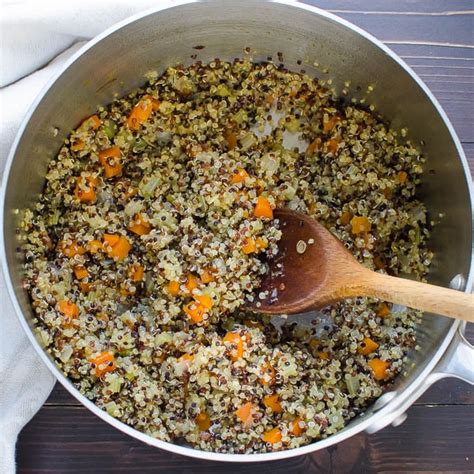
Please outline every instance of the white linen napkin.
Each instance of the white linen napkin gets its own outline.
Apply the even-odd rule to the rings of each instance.
[[[45,0],[41,1],[27,0],[3,0],[0,5],[0,178],[3,173],[5,162],[16,132],[29,106],[47,82],[63,65],[67,59],[89,40],[113,24],[160,2],[151,0],[79,0]],[[53,388],[55,380],[29,343],[17,319],[5,288],[4,278],[0,271],[0,474],[10,474],[15,472],[15,445],[18,434],[24,426],[40,408]]]

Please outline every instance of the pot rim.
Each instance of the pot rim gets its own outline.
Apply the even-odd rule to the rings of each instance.
[[[415,380],[402,392],[398,393],[382,408],[365,419],[359,417],[357,426],[345,428],[341,431],[326,438],[298,448],[269,453],[245,454],[231,454],[211,452],[177,445],[171,442],[159,440],[137,430],[113,417],[99,408],[76,389],[71,382],[59,369],[37,340],[20,307],[14,290],[6,257],[5,233],[4,220],[6,193],[10,172],[19,143],[28,126],[29,120],[46,94],[56,81],[76,60],[106,37],[127,25],[155,13],[193,3],[212,3],[213,0],[161,0],[160,5],[134,15],[112,26],[91,40],[74,54],[47,83],[32,103],[22,121],[11,148],[5,166],[0,193],[0,201],[2,205],[0,212],[0,257],[8,293],[16,314],[29,340],[45,364],[67,391],[97,416],[117,429],[147,444],[178,454],[200,459],[228,462],[259,462],[283,459],[310,453],[333,445],[349,438],[365,430],[385,417],[389,418],[392,413],[409,398],[410,394],[419,389],[447,349],[456,332],[462,325],[462,321],[454,321],[435,354]],[[474,186],[469,178],[470,173],[467,161],[459,139],[450,121],[438,101],[417,74],[394,52],[374,36],[348,21],[322,9],[292,0],[260,0],[266,3],[273,3],[307,11],[315,15],[321,16],[355,32],[379,48],[402,68],[422,90],[432,103],[448,129],[457,151],[466,179],[472,212],[474,200]],[[474,249],[473,247],[465,288],[471,288],[474,277]]]

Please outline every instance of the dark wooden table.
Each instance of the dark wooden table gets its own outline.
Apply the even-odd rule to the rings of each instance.
[[[329,449],[293,459],[259,464],[233,465],[201,461],[176,455],[147,446],[117,431],[87,411],[58,384],[44,406],[25,428],[20,436],[17,449],[18,469],[20,473],[149,473],[231,473],[235,472],[282,473],[288,474],[326,472],[342,473],[401,472],[474,472],[474,390],[464,382],[448,379],[435,385],[409,409],[407,421],[397,428],[387,428],[374,435],[361,434]],[[474,167],[474,49],[473,0],[354,0],[344,1],[318,0],[308,2],[331,11],[371,32],[394,50],[412,66],[439,99],[451,120],[464,146],[472,171]],[[469,340],[474,341],[474,327],[468,328]]]

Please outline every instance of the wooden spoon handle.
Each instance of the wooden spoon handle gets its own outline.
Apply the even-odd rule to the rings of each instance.
[[[373,272],[366,272],[363,277],[362,293],[360,290],[359,295],[374,297],[420,310],[437,314],[441,314],[453,318],[474,322],[474,295],[464,293],[459,291],[406,279],[399,278]]]

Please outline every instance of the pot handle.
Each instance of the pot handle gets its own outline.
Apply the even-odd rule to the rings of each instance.
[[[406,411],[432,384],[444,378],[451,377],[460,379],[474,386],[474,348],[466,339],[463,334],[466,323],[459,326],[449,346],[438,363],[422,384],[413,394],[400,405],[393,409],[388,408],[390,401],[396,398],[396,392],[388,392],[383,395],[375,403],[376,411],[381,410],[388,409],[386,415],[381,419],[373,423],[366,428],[366,432],[372,434],[382,429],[391,424],[397,426],[404,422],[407,418]]]
[[[474,346],[469,343],[464,335],[467,323],[461,321],[451,342],[443,355],[426,380],[426,388],[439,380],[449,377],[458,378],[474,386]],[[465,279],[461,274],[457,274],[450,282],[450,287],[461,291],[465,289]],[[474,286],[471,284],[469,293],[474,294]]]
[[[463,333],[464,332],[465,324],[459,327],[448,348],[428,378],[428,384],[430,385],[443,378],[450,377],[454,377],[474,385],[474,346],[467,341]]]

